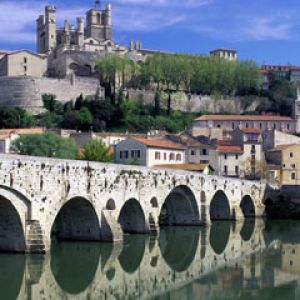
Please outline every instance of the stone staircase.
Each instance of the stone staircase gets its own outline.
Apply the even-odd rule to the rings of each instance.
[[[45,249],[45,245],[43,239],[43,234],[44,234],[40,225],[40,222],[36,220],[26,221],[26,230],[27,228],[26,235],[26,252],[28,253],[32,253],[43,254],[46,252]]]

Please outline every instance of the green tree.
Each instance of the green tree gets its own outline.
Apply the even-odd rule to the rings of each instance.
[[[12,143],[11,147],[11,151],[21,155],[41,156],[46,157],[51,157],[67,159],[76,159],[78,156],[78,149],[76,145],[74,140],[69,138],[64,138],[50,132],[48,133],[32,135],[24,135],[19,138]]]
[[[109,152],[109,148],[105,145],[103,141],[99,140],[92,140],[84,147],[80,156],[81,159],[89,161],[106,162],[112,162],[113,160],[111,155]]]
[[[79,110],[73,110],[66,113],[62,122],[62,127],[64,128],[71,129],[84,130],[88,130],[91,126],[93,123],[93,116],[87,107],[82,106]]]

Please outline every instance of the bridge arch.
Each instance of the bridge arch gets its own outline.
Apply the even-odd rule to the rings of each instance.
[[[100,240],[100,229],[99,220],[97,214],[93,205],[86,199],[82,197],[75,197],[66,202],[59,211],[52,225],[51,235],[59,239],[69,240],[86,241],[95,241]]]
[[[228,220],[232,219],[230,205],[228,198],[224,192],[220,190],[219,190],[214,195],[210,204],[210,219],[213,220]]]
[[[145,215],[140,203],[136,200],[136,199],[132,198],[128,200],[127,200],[121,209],[119,214],[118,221],[124,233],[147,233],[146,222]]]
[[[181,185],[176,187],[170,192],[162,206],[159,218],[159,223],[161,226],[184,225],[196,225],[200,223],[199,208],[194,194],[192,190],[188,187],[184,185]]]
[[[13,252],[24,253],[26,249],[26,240],[25,231],[26,221],[31,218],[31,202],[23,195],[19,192],[11,188],[4,186],[0,186],[0,252]]]
[[[245,195],[242,199],[240,205],[240,207],[242,211],[245,218],[255,218],[256,213],[255,212],[255,205],[253,200],[251,196],[247,195]]]

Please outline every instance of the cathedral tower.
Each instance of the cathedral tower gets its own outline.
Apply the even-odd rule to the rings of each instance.
[[[93,38],[101,42],[107,40],[112,40],[112,36],[111,13],[111,6],[109,3],[103,11],[100,6],[90,10],[86,13],[86,37],[89,38]]]
[[[37,20],[37,49],[38,53],[47,54],[51,53],[55,48],[56,46],[56,8],[53,6],[48,5],[50,6],[46,6],[45,11],[45,15],[41,15]]]

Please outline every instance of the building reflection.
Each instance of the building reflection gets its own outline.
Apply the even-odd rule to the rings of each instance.
[[[50,255],[40,256],[4,255],[0,256],[0,288],[3,299],[28,299],[70,299],[76,297],[76,299],[141,299],[145,298],[166,299],[277,299],[297,299],[300,279],[300,239],[295,238],[289,242],[287,236],[296,236],[297,228],[292,232],[289,226],[267,228],[262,220],[250,220],[243,223],[217,222],[206,228],[183,227],[163,229],[157,237],[141,235],[134,236],[126,235],[123,244],[96,243],[54,243]]]

